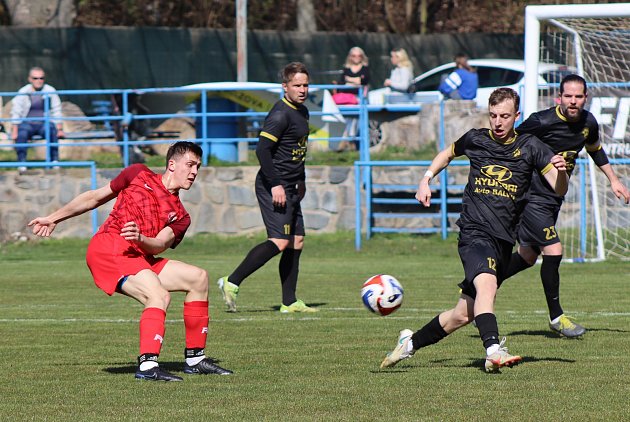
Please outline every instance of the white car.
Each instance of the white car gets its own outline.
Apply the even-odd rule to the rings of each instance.
[[[479,85],[475,101],[479,107],[487,107],[488,98],[493,90],[500,87],[509,87],[515,89],[521,96],[524,83],[525,62],[521,60],[505,59],[471,59],[467,62],[477,70]],[[454,70],[455,64],[451,62],[437,67],[422,74],[413,80],[416,92],[412,94],[398,93],[392,92],[387,88],[378,89],[369,91],[369,105],[381,105],[395,103],[422,103],[439,101],[444,97],[437,89],[441,81]],[[539,63],[538,67],[539,79],[538,84],[559,83],[563,77],[576,71],[564,65],[549,63]]]

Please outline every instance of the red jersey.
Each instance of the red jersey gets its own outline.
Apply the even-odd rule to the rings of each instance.
[[[119,234],[124,224],[131,221],[135,222],[138,226],[142,235],[149,237],[154,237],[163,229],[168,226],[172,229],[175,235],[175,240],[170,248],[174,248],[183,238],[191,222],[190,217],[180,200],[179,195],[168,191],[162,182],[162,176],[155,173],[142,164],[134,164],[123,170],[115,179],[110,182],[110,187],[117,195],[117,199],[112,211],[99,230],[99,233],[112,233]]]

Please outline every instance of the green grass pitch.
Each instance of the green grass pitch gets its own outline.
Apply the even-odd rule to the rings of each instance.
[[[280,293],[276,258],[243,283],[238,300],[239,313],[227,314],[214,280],[230,272],[262,236],[231,238],[200,235],[186,239],[178,248],[163,255],[198,265],[209,271],[211,324],[206,353],[236,373],[232,376],[187,376],[181,373],[184,343],[181,293],[175,293],[167,317],[166,335],[160,364],[185,378],[183,383],[156,383],[136,381],[133,377],[138,346],[138,322],[142,306],[123,296],[108,297],[94,286],[84,260],[87,240],[44,240],[0,246],[0,421],[220,421],[286,420],[291,421],[408,421],[431,420],[462,421],[621,421],[630,418],[630,266],[620,261],[591,264],[564,264],[561,268],[562,301],[566,312],[589,329],[583,339],[560,339],[549,331],[538,265],[507,282],[498,293],[496,309],[501,335],[506,335],[509,351],[524,356],[524,362],[499,374],[485,374],[482,369],[484,352],[475,327],[468,326],[389,370],[379,370],[379,362],[395,344],[399,329],[416,329],[455,303],[462,274],[454,235],[444,242],[435,236],[382,235],[365,242],[362,252],[355,252],[352,233],[307,236],[297,296],[321,309],[318,314],[284,315],[278,312]],[[389,317],[374,316],[363,307],[359,293],[362,281],[379,272],[396,276],[405,288],[404,304]]]

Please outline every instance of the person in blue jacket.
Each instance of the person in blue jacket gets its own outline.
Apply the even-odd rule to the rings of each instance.
[[[475,69],[468,64],[468,57],[463,54],[458,54],[455,58],[456,69],[442,81],[438,89],[446,98],[452,99],[471,100],[475,99],[478,86],[478,76]]]

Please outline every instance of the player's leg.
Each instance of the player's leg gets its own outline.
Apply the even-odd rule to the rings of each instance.
[[[537,258],[541,251],[537,247],[519,245],[518,249],[511,256],[505,272],[503,281],[524,270],[529,268],[535,264]]]
[[[248,277],[285,249],[289,243],[289,235],[285,234],[287,217],[290,223],[290,214],[288,217],[285,209],[280,209],[274,206],[271,191],[271,187],[264,184],[261,177],[257,177],[255,187],[261,213],[267,232],[268,238],[265,242],[260,243],[250,250],[244,259],[229,276],[221,277],[217,282],[229,312],[236,312],[235,302],[242,282]]]
[[[158,381],[180,381],[183,379],[160,369],[158,363],[158,359],[161,349],[165,332],[165,326],[166,310],[170,303],[170,293],[162,286],[158,277],[154,272],[148,269],[144,269],[135,274],[123,278],[119,283],[118,291],[139,301],[145,306],[140,319],[140,353],[138,359],[139,366],[135,378]]]
[[[157,268],[159,279],[163,288],[170,292],[175,291],[181,291],[186,292],[183,309],[186,345],[184,353],[185,359],[184,372],[190,374],[212,374],[227,375],[233,372],[215,365],[210,359],[206,358],[205,351],[208,329],[209,314],[208,309],[208,276],[206,270],[180,261],[168,260],[161,269]]]
[[[287,213],[293,216],[291,220],[285,227],[288,227],[290,236],[288,246],[283,250],[279,265],[279,273],[282,286],[282,303],[279,311],[283,313],[304,312],[317,312],[317,309],[306,305],[302,300],[297,299],[296,294],[299,271],[299,263],[304,244],[305,231],[299,196],[296,190],[292,189],[287,191]]]
[[[545,246],[541,249],[543,254],[540,273],[549,312],[549,325],[552,330],[566,337],[579,337],[587,331],[584,327],[574,322],[564,314],[560,301],[560,276],[559,269],[562,259],[563,251],[561,242],[558,242],[554,244]]]
[[[454,308],[443,312],[438,315],[414,333],[413,330],[405,329],[400,332],[396,346],[393,351],[387,354],[380,366],[381,368],[392,367],[402,360],[410,357],[419,349],[429,346],[438,342],[453,332],[471,322],[473,318],[473,313],[474,299],[467,295],[462,294],[458,300]]]
[[[536,203],[527,203],[522,213],[517,235],[519,242],[519,247],[516,252],[512,253],[508,265],[503,273],[501,282],[526,269],[534,265],[538,256],[540,253],[540,249],[536,247],[541,232],[545,229],[538,224],[540,220],[541,207]]]
[[[582,335],[586,330],[581,326],[572,322],[564,314],[560,302],[560,280],[559,269],[563,252],[560,237],[555,224],[560,210],[560,204],[547,204],[529,203],[527,207],[528,211],[522,218],[519,233],[519,239],[522,245],[541,249],[543,257],[540,274],[549,311],[550,328],[566,337],[576,337]],[[532,263],[535,258],[530,257]]]
[[[498,286],[496,276],[488,273],[481,273],[475,278],[474,283],[477,293],[474,306],[475,322],[479,332],[480,337],[486,350],[485,368],[486,372],[496,372],[502,367],[506,366],[510,367],[516,364],[522,360],[521,356],[509,354],[507,348],[504,347],[505,339],[500,340],[497,320],[494,311],[494,304]]]
[[[485,370],[492,373],[502,366],[510,366],[522,360],[519,356],[510,356],[503,345],[504,341],[499,341],[499,333],[497,320],[494,311],[494,304],[498,287],[498,276],[502,274],[509,260],[513,245],[508,242],[495,238],[484,232],[474,229],[461,229],[458,250],[464,268],[466,279],[464,283],[460,284],[463,293],[474,298],[474,320],[486,351]]]

